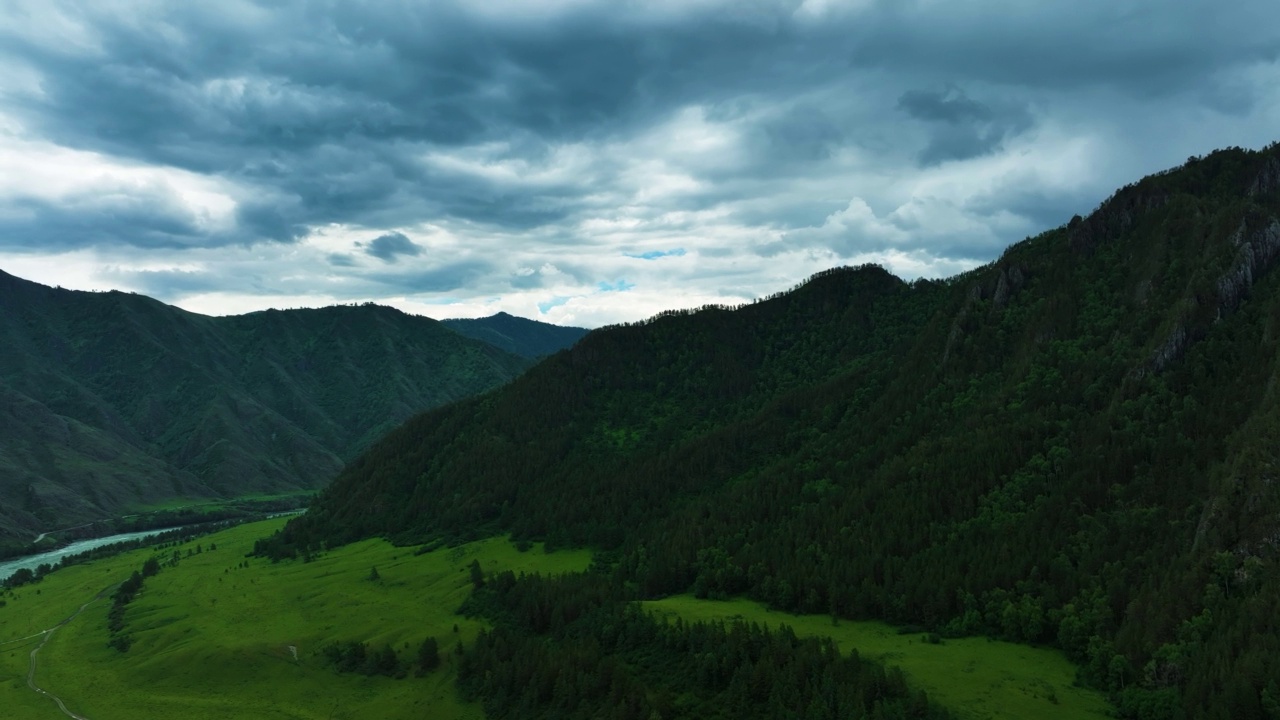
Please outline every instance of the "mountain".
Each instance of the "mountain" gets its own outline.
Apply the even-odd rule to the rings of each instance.
[[[667,313],[642,323],[597,330],[497,392],[419,415],[350,464],[304,515],[259,548],[278,557],[374,535],[408,544],[497,534],[598,548],[605,571],[634,598],[692,591],[702,598],[746,595],[782,609],[917,624],[947,635],[980,634],[1057,646],[1080,665],[1081,681],[1110,692],[1124,718],[1264,718],[1280,710],[1280,481],[1280,187],[1280,144],[1261,151],[1223,150],[1124,187],[1091,214],[1010,247],[998,261],[946,280],[904,282],[878,267],[832,269],[781,295],[741,307]]]
[[[232,317],[205,317],[135,294],[78,292],[51,288],[0,273],[0,452],[0,535],[23,536],[174,498],[217,498],[315,489],[331,479],[348,460],[401,421],[419,411],[486,391],[512,379],[529,365],[526,360],[455,333],[434,320],[375,305],[264,312]]]
[[[452,329],[468,337],[486,342],[513,354],[528,358],[537,358],[549,355],[572,346],[590,331],[584,328],[559,326],[518,317],[502,312],[488,317],[476,319],[447,319],[441,322]]]

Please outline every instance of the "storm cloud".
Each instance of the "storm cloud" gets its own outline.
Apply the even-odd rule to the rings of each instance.
[[[393,232],[378,237],[369,242],[365,248],[367,254],[388,263],[395,263],[400,256],[417,256],[421,254],[422,248],[413,242],[403,234],[398,232]]]
[[[920,153],[919,159],[922,165],[933,165],[952,160],[964,160],[993,152],[1001,148],[1005,140],[1030,128],[1032,124],[1031,114],[1024,107],[998,108],[972,100],[960,89],[952,87],[942,91],[908,91],[899,98],[898,107],[912,117],[934,125],[929,143]]]
[[[1165,4],[1062,0],[1025,7],[998,0],[959,4],[914,0],[780,0],[629,3],[583,0],[406,3],[342,1],[183,3],[13,0],[0,13],[0,268],[66,286],[139,290],[202,312],[233,312],[270,306],[373,300],[438,316],[507,312],[586,325],[638,318],[668,307],[737,300],[776,291],[832,264],[875,261],[905,276],[949,274],[992,259],[1008,244],[1088,211],[1118,186],[1217,147],[1271,143],[1280,106],[1280,12],[1271,0]]]

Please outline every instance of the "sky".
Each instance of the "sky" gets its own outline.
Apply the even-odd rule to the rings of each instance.
[[[1006,246],[1090,212],[1118,187],[1219,147],[1262,147],[1280,138],[1280,6],[1275,0],[732,0],[463,0],[311,1],[0,0],[0,270],[53,286],[136,291],[205,315],[371,301],[436,318],[485,316],[500,311],[560,324],[590,327],[642,319],[665,309],[741,303],[791,287],[815,272],[838,265],[878,262],[903,278],[946,277],[998,258]]]

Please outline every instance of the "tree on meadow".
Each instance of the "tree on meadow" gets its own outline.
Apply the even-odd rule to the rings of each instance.
[[[439,666],[440,662],[438,643],[434,637],[428,637],[422,643],[418,652],[418,659],[419,669],[417,673],[419,677],[423,676],[427,673]]]

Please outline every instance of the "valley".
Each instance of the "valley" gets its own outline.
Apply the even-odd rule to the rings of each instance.
[[[40,647],[34,681],[64,701],[69,711],[93,720],[183,716],[194,720],[231,717],[292,718],[483,718],[481,706],[461,701],[454,686],[457,644],[469,647],[486,621],[454,613],[472,591],[470,567],[474,561],[490,576],[506,571],[553,575],[586,571],[589,552],[564,550],[548,553],[536,545],[520,550],[501,537],[420,554],[379,541],[364,541],[322,553],[312,560],[277,563],[244,557],[256,540],[284,524],[278,519],[240,525],[172,547],[145,549],[59,570],[38,583],[5,595],[0,618],[0,704],[31,720],[60,717],[50,697],[30,691],[26,683],[31,650]],[[974,638],[927,643],[916,633],[902,633],[882,623],[843,621],[833,627],[830,617],[778,614],[749,601],[707,601],[683,595],[642,604],[658,617],[790,625],[799,635],[832,636],[843,650],[905,669],[910,682],[955,711],[957,718],[1027,718],[1107,718],[1107,703],[1098,693],[1073,686],[1074,669],[1058,652]],[[354,641],[392,648],[404,666],[405,678],[337,672],[323,653],[328,643]],[[109,591],[152,556],[166,561],[126,610],[126,630],[134,642],[125,654],[106,646]],[[441,665],[419,678],[412,667],[418,646],[426,636],[438,640]]]
[[[470,0],[308,0],[220,3],[0,0],[0,720],[1280,720],[1280,2],[1034,2]]]
[[[15,646],[4,662],[21,679],[23,642],[119,582],[115,603],[91,602],[40,650],[39,683],[86,717],[162,716],[195,706],[208,717],[276,714],[282,717],[449,716],[678,718],[813,716],[1013,717],[1269,718],[1280,699],[1273,619],[1280,608],[1273,444],[1280,415],[1280,282],[1273,270],[1280,262],[1280,145],[1262,152],[1226,149],[1120,189],[1093,213],[1012,246],[994,263],[943,281],[903,281],[877,265],[832,268],[785,292],[740,306],[664,312],[644,322],[600,328],[538,363],[512,356],[518,378],[416,415],[379,437],[378,404],[333,399],[346,370],[304,371],[300,381],[371,424],[339,472],[298,517],[242,526],[150,557],[143,551],[67,569],[14,591],[1,609]],[[370,340],[356,308],[340,308],[322,341],[362,369]],[[227,418],[214,442],[222,473],[241,468],[252,428]],[[205,503],[177,482],[167,496],[148,500],[151,522]],[[268,314],[266,343],[294,347],[287,318]],[[394,342],[378,352],[395,366]],[[401,403],[386,387],[372,397]]]
[[[0,272],[0,481],[0,551],[10,552],[39,533],[166,506],[206,504],[253,496],[306,494],[320,487],[378,437],[418,412],[490,390],[523,373],[535,355],[569,346],[586,331],[504,316],[466,321],[466,327],[527,356],[464,335],[435,320],[370,304],[213,317],[194,314],[137,294],[80,292],[44,286]]]
[[[42,581],[7,594],[0,615],[0,704],[12,718],[60,718],[52,702],[26,687],[28,656],[47,630],[102,591],[117,584],[152,556],[168,561],[176,551],[180,560],[147,580],[141,595],[127,607],[126,628],[134,643],[125,654],[107,646],[109,599],[98,601],[58,631],[39,654],[38,684],[63,699],[71,710],[94,720],[183,716],[195,720],[232,717],[289,718],[482,718],[480,708],[458,701],[451,670],[456,644],[470,644],[481,623],[453,614],[471,589],[468,566],[477,561],[488,572],[506,570],[555,574],[585,570],[590,555],[583,551],[544,552],[537,545],[522,552],[500,537],[420,555],[373,540],[326,552],[312,562],[280,563],[244,558],[255,540],[286,522],[279,519],[237,526],[172,548],[141,550],[56,571]],[[393,648],[408,666],[425,637],[438,639],[442,666],[423,677],[394,678],[336,672],[323,656],[324,645],[355,640]],[[368,579],[372,568],[378,568],[378,581]]]

